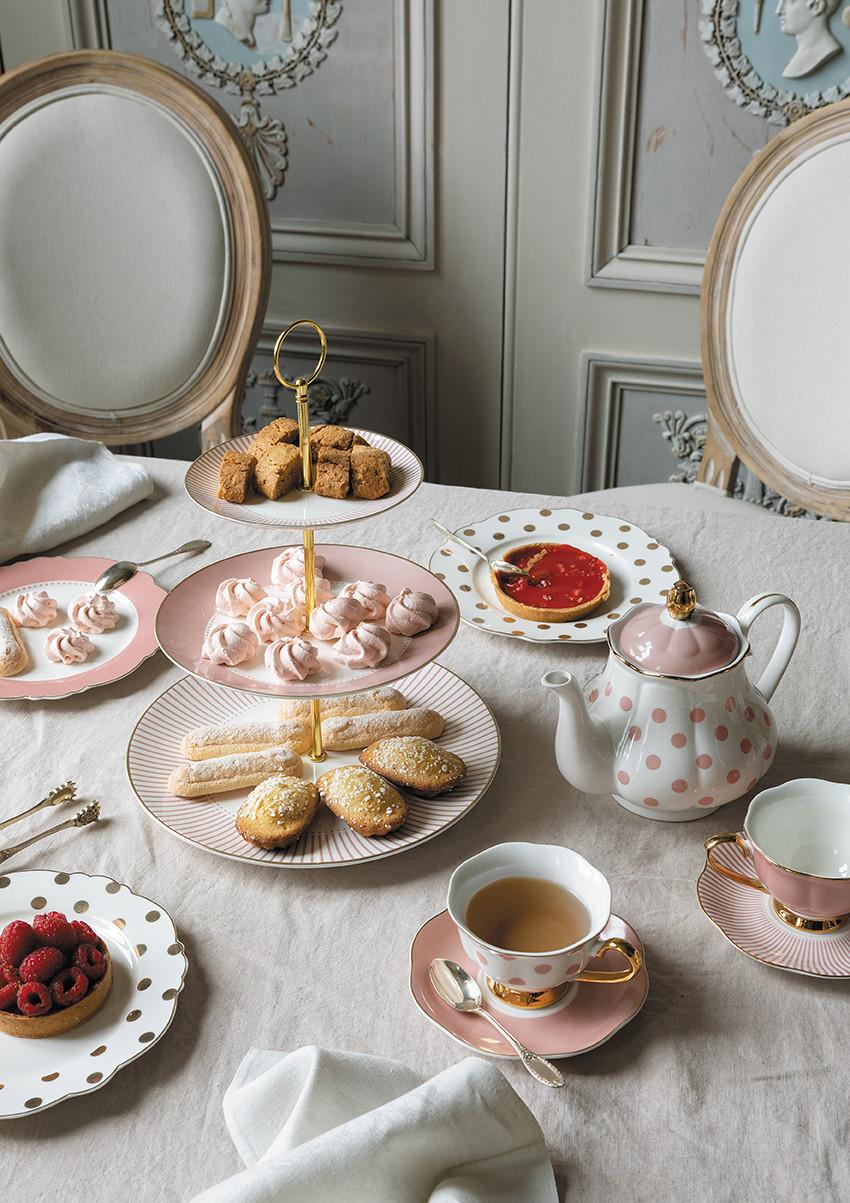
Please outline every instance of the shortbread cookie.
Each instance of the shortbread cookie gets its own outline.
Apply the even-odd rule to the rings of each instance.
[[[244,839],[263,849],[280,849],[298,840],[311,823],[318,809],[319,795],[316,785],[291,776],[272,776],[255,788],[237,811],[235,826]]]
[[[257,491],[273,501],[289,493],[302,484],[302,461],[299,449],[290,444],[280,443],[270,448],[258,458],[254,474],[254,480]]]
[[[281,417],[273,421],[261,429],[255,436],[250,446],[250,452],[258,459],[273,447],[282,444],[298,444],[298,422],[288,417]]]
[[[385,686],[376,689],[338,697],[323,699],[320,704],[320,712],[323,719],[330,716],[361,714],[377,711],[398,711],[406,709],[408,703],[404,695],[392,687]],[[311,712],[310,700],[304,699],[282,701],[278,713],[281,719],[297,718],[309,720]]]
[[[347,765],[322,774],[316,783],[322,800],[328,808],[356,832],[367,837],[386,835],[401,826],[407,816],[408,807],[403,797],[384,779],[363,765]]]
[[[219,479],[217,491],[218,498],[236,504],[241,504],[245,502],[252,479],[256,463],[256,455],[229,450],[224,452],[219,467]]]
[[[436,738],[442,734],[445,725],[440,713],[420,706],[404,710],[367,713],[356,715],[339,715],[322,719],[322,734],[325,747],[329,750],[347,750],[365,747],[377,740],[396,736],[413,735]]]
[[[390,456],[384,451],[370,446],[355,446],[351,448],[350,463],[350,476],[352,493],[355,497],[365,499],[377,499],[386,495],[390,490],[392,469]]]
[[[177,766],[170,774],[167,785],[168,791],[178,797],[191,798],[241,789],[251,789],[270,776],[277,775],[300,777],[302,772],[302,761],[289,747],[281,746],[259,751],[236,753],[218,758],[191,762]]]
[[[311,443],[311,457],[314,461],[320,458],[320,452],[329,449],[341,451],[350,451],[354,440],[354,432],[348,428],[329,424],[311,427],[310,435]]]
[[[10,613],[6,608],[0,607],[0,677],[8,677],[16,675],[26,667],[29,661],[28,653],[22,637]]]
[[[285,746],[295,753],[306,753],[311,745],[310,729],[307,723],[299,719],[216,724],[198,727],[187,732],[183,737],[180,748],[181,754],[188,759],[196,761],[226,756],[235,753],[260,751],[275,747]]]
[[[314,489],[317,495],[337,499],[345,498],[350,490],[350,465],[351,457],[349,452],[329,447],[322,447],[319,452],[315,473]]]
[[[452,790],[466,775],[466,766],[462,758],[428,739],[420,736],[402,736],[378,740],[360,752],[359,761],[392,783],[425,797],[433,797]]]

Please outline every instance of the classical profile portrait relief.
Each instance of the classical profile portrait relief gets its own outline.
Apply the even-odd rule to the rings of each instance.
[[[842,47],[829,28],[830,19],[839,7],[840,0],[780,0],[776,11],[782,32],[797,39],[797,49],[783,71],[784,78],[795,79],[806,76],[841,51]]]
[[[256,44],[254,29],[256,18],[267,13],[269,9],[270,0],[221,0],[215,15],[215,20],[238,40],[251,48],[255,48]]]

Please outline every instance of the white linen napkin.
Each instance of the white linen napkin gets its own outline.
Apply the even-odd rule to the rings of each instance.
[[[246,1055],[224,1097],[224,1111],[228,1130],[247,1169],[196,1196],[196,1203],[378,1203],[557,1203],[557,1193],[541,1130],[529,1110],[494,1065],[470,1057],[423,1083],[404,1065],[387,1059],[308,1046],[289,1054],[252,1048]]]
[[[127,507],[149,496],[154,488],[152,478],[142,466],[121,461],[101,443],[50,433],[44,433],[13,440],[0,440],[0,564],[15,557],[50,549],[106,522]]]

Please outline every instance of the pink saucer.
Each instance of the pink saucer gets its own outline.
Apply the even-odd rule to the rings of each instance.
[[[746,955],[764,964],[798,974],[821,978],[850,979],[850,920],[834,932],[813,933],[794,930],[777,916],[767,895],[749,887],[733,882],[706,864],[697,882],[697,895],[701,909],[728,941]],[[719,845],[712,853],[720,862],[747,876],[752,876],[752,864],[735,844]]]
[[[166,594],[147,573],[139,572],[124,586],[110,594],[119,612],[119,622],[113,630],[91,635],[96,650],[86,661],[73,665],[54,665],[44,656],[44,641],[50,632],[69,624],[68,608],[79,595],[91,592],[94,582],[116,560],[102,557],[74,557],[45,556],[0,567],[0,606],[11,608],[17,594],[44,589],[59,602],[57,620],[46,627],[20,631],[31,659],[26,668],[16,676],[0,678],[0,699],[20,699],[35,700],[60,698],[115,681],[129,674],[158,649],[154,626],[157,610]]]
[[[554,1059],[569,1057],[591,1050],[609,1039],[641,1010],[648,993],[649,981],[645,964],[638,975],[630,981],[613,985],[585,983],[577,985],[571,1001],[545,1010],[520,1014],[504,1004],[494,1006],[481,976],[481,970],[467,957],[448,911],[444,910],[426,922],[416,935],[411,946],[410,990],[416,1003],[428,1018],[458,1042],[477,1052],[491,1056],[518,1059],[511,1047],[487,1021],[473,1014],[464,1014],[450,1009],[434,992],[427,972],[435,956],[453,960],[473,975],[482,987],[486,1003],[511,1032],[536,1052]],[[644,955],[643,945],[634,930],[618,916],[613,915],[600,937],[617,936],[629,941]],[[608,952],[600,959],[601,967],[612,970],[621,969],[624,961],[616,952]]]

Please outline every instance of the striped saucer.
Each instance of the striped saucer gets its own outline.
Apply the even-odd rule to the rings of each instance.
[[[850,920],[836,931],[825,933],[806,933],[791,928],[775,914],[770,896],[749,887],[735,883],[706,865],[697,881],[697,897],[702,910],[727,939],[744,954],[762,963],[787,971],[811,977],[839,979],[850,978]],[[752,867],[737,845],[719,845],[712,854],[723,863],[743,874],[751,875]]]

